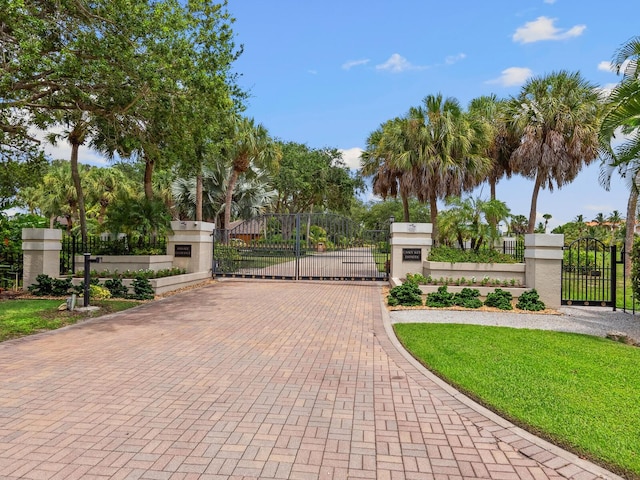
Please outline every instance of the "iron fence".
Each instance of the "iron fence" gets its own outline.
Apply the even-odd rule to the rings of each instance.
[[[10,252],[0,252],[0,289],[11,290],[15,290],[19,289],[22,283],[23,273],[23,255]]]

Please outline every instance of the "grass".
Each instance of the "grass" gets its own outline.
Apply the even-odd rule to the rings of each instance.
[[[58,306],[62,304],[65,300],[49,300],[41,299],[25,300],[18,299],[0,301],[0,341],[29,335],[43,331],[56,329],[64,326],[73,324],[84,319],[124,310],[140,304],[137,302],[124,300],[92,301],[91,304],[102,308],[93,312],[80,312],[58,311]]]
[[[640,348],[597,337],[556,332],[467,325],[435,324],[397,324],[395,329],[399,339],[413,355],[433,371],[483,404],[527,429],[630,478],[640,479],[640,371]]]

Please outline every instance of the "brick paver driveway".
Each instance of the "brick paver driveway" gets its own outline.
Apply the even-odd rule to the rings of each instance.
[[[103,478],[129,479],[304,478],[527,479],[558,478],[588,479],[615,476],[541,442],[472,404],[407,359],[388,336],[377,285],[229,281],[190,291],[128,311],[68,328],[0,345],[0,478],[48,479]]]

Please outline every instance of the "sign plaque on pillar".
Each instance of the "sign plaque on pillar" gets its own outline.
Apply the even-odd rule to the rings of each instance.
[[[402,248],[402,257],[403,261],[414,261],[418,262],[422,261],[422,248]]]
[[[174,253],[174,257],[183,257],[190,258],[192,255],[192,245],[188,244],[176,244],[175,247]]]

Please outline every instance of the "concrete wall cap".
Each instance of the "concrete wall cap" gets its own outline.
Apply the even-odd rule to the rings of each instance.
[[[391,224],[391,230],[392,234],[395,233],[425,234],[431,234],[433,229],[433,225],[429,223],[413,223],[395,222]]]

